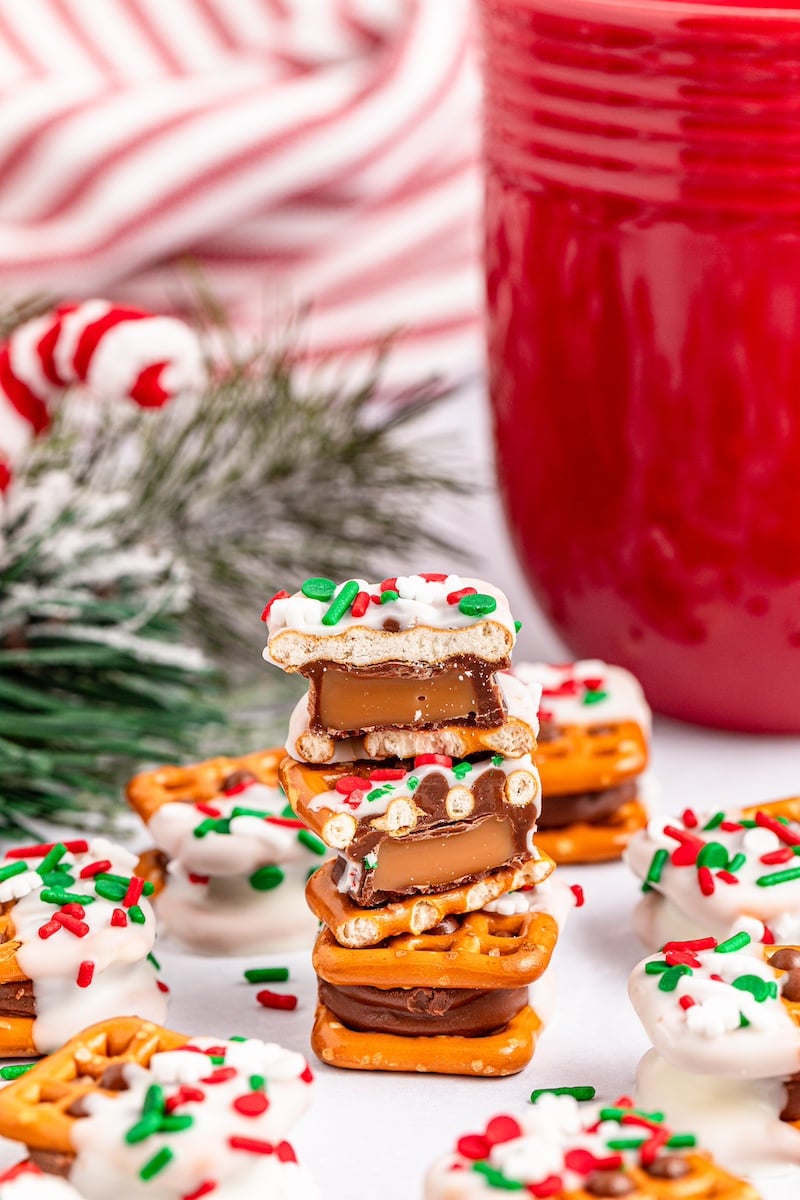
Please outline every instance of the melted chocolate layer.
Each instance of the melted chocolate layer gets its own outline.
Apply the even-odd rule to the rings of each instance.
[[[35,1001],[32,982],[27,981],[0,984],[0,1017],[34,1017],[36,1013]]]
[[[385,990],[367,986],[341,987],[319,980],[319,998],[344,1025],[353,1030],[364,1032],[381,1032],[405,1036],[457,1035],[462,1036],[480,1036],[503,1028],[528,1002],[528,988],[482,990],[437,988],[393,988]]]
[[[578,822],[593,823],[604,822],[613,816],[622,805],[635,798],[637,794],[636,781],[629,781],[617,786],[599,791],[551,796],[543,796],[542,810],[536,826],[541,830],[548,829],[561,829]]]

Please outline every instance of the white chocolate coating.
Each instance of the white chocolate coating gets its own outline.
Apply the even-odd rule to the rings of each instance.
[[[646,963],[663,961],[663,955],[654,955],[636,965],[629,981],[629,996],[657,1052],[679,1070],[726,1077],[756,1079],[787,1076],[800,1070],[800,1031],[780,998],[780,975],[767,964],[753,945],[743,950],[723,953],[712,950],[698,951],[695,956],[700,965],[692,967],[668,990],[662,990],[663,974],[647,974]],[[772,994],[761,1000],[733,983],[753,976],[771,985]],[[688,997],[695,1003],[683,1008],[681,1000]]]
[[[689,1073],[664,1060],[655,1050],[650,1050],[642,1059],[637,1070],[636,1101],[645,1109],[656,1108],[664,1112],[668,1123],[676,1128],[690,1128],[698,1134],[704,1147],[731,1171],[743,1174],[777,1174],[800,1165],[800,1130],[778,1118],[787,1097],[779,1079],[744,1079]]]
[[[637,932],[649,948],[655,948],[670,939],[711,935],[721,940],[743,928],[756,939],[763,938],[763,925],[767,925],[775,942],[788,944],[800,941],[800,878],[768,886],[758,885],[757,879],[800,865],[800,859],[790,857],[786,863],[764,863],[760,858],[786,849],[786,844],[771,829],[758,827],[702,829],[713,814],[697,813],[698,825],[686,825],[680,817],[651,821],[646,829],[636,834],[625,851],[624,858],[637,876],[644,881],[657,850],[667,850],[670,856],[663,867],[660,879],[652,884],[654,890],[643,897],[634,919]],[[675,865],[672,857],[679,845],[679,841],[663,832],[665,827],[672,827],[706,844],[715,843],[724,849],[730,863],[743,856],[734,873],[738,883],[732,884],[719,877],[714,867],[714,892],[707,896],[700,888],[697,864]],[[800,822],[789,821],[785,827],[789,835],[800,836]],[[725,813],[725,824],[738,825],[739,813]],[[657,895],[664,898],[665,904],[653,898]]]
[[[311,946],[317,925],[304,900],[307,873],[324,861],[298,839],[298,829],[264,819],[272,816],[280,819],[287,803],[282,790],[252,781],[232,796],[218,795],[207,803],[225,821],[238,808],[256,809],[265,816],[242,815],[231,818],[228,832],[210,831],[199,837],[195,833],[207,819],[207,814],[186,802],[165,803],[153,816],[148,827],[156,843],[170,858],[167,884],[155,902],[160,922],[171,934],[198,953],[229,955],[285,951]],[[284,879],[272,890],[257,890],[248,882],[253,873],[267,865],[279,865]]]
[[[194,1038],[188,1044],[203,1047],[224,1046],[225,1063],[212,1064],[206,1055],[182,1050],[154,1055],[147,1070],[133,1063],[124,1070],[129,1089],[112,1095],[97,1092],[88,1099],[89,1115],[74,1124],[72,1135],[77,1154],[70,1177],[86,1200],[104,1200],[115,1195],[131,1200],[180,1200],[208,1181],[217,1184],[212,1194],[222,1200],[249,1200],[260,1195],[290,1200],[318,1200],[319,1194],[306,1171],[293,1162],[280,1162],[277,1147],[309,1105],[311,1097],[310,1076],[303,1056],[257,1039],[218,1043],[208,1038]],[[182,1084],[199,1089],[203,1097],[180,1102],[173,1112],[192,1117],[191,1127],[175,1132],[156,1132],[130,1145],[124,1135],[141,1120],[148,1088],[159,1083],[167,1100],[178,1095]],[[235,1109],[234,1102],[257,1092],[269,1100],[263,1111],[249,1116]],[[171,1155],[165,1166],[147,1181],[138,1172],[166,1147]],[[259,1153],[231,1144],[230,1138],[252,1139],[273,1146],[272,1153]],[[209,1083],[216,1070],[226,1075],[233,1068],[233,1076]],[[253,1076],[263,1077],[266,1085],[253,1088]]]
[[[96,895],[90,879],[79,879],[80,868],[103,859],[111,861],[110,873],[129,877],[138,860],[134,855],[104,838],[92,839],[87,852],[65,854],[60,863],[71,868],[77,882],[69,891],[93,897],[93,902],[86,904],[82,920],[90,931],[80,938],[64,927],[45,939],[38,932],[60,909],[42,898],[47,891],[40,886],[17,899],[11,912],[16,937],[21,943],[16,955],[19,967],[32,980],[37,1013],[32,1028],[33,1043],[41,1053],[52,1053],[71,1037],[92,1024],[123,1015],[135,1015],[158,1023],[163,1022],[167,1007],[166,995],[158,988],[156,967],[148,960],[156,941],[156,923],[151,904],[143,897],[137,902],[144,919],[140,924],[129,918],[124,926],[111,925],[112,915],[122,904]],[[79,986],[78,977],[81,963],[94,963],[94,974],[88,986]],[[5,882],[24,881],[29,884],[42,858],[25,859],[30,871]],[[0,867],[17,860],[6,859]]]
[[[585,727],[627,721],[635,722],[648,737],[652,723],[652,714],[638,680],[626,669],[594,659],[559,665],[548,664],[543,662],[514,662],[513,674],[529,687],[542,689],[540,712],[559,727],[572,726]],[[592,702],[585,702],[586,695],[599,696],[602,692],[603,697]],[[589,679],[595,686],[590,690],[584,684]]]
[[[32,1164],[26,1164],[25,1169],[11,1179],[6,1180],[0,1179],[0,1200],[81,1200],[79,1194],[70,1183],[62,1178],[44,1174]]]

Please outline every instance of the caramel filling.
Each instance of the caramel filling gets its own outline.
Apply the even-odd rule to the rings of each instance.
[[[328,664],[317,676],[316,728],[320,732],[354,732],[382,728],[412,727],[418,729],[459,721],[482,719],[490,703],[495,724],[500,723],[503,715],[493,697],[487,697],[485,681],[476,678],[476,673],[466,667],[445,668],[427,676],[394,673],[384,675],[374,672],[366,673],[342,670]]]
[[[441,886],[468,877],[476,876],[505,864],[517,856],[512,826],[507,818],[491,817],[469,825],[466,829],[442,835],[388,839],[380,843],[372,882],[375,892],[400,892],[408,889]]]

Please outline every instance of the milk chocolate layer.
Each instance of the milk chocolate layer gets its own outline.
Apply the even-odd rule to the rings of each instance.
[[[337,986],[319,979],[319,998],[346,1027],[359,1032],[382,1032],[404,1036],[427,1036],[442,1035],[481,1036],[503,1028],[528,1002],[528,988],[482,990],[435,988],[394,988],[385,990],[367,986]]]
[[[45,1173],[68,1178],[74,1161],[75,1156],[66,1154],[59,1151],[51,1151],[28,1147],[29,1159]]]
[[[27,981],[0,984],[0,1017],[34,1017],[36,1013],[32,982]]]
[[[369,907],[420,892],[435,892],[478,880],[501,865],[518,865],[529,858],[528,837],[534,821],[535,807],[531,805],[514,806],[508,804],[505,794],[506,774],[497,767],[482,772],[471,786],[469,775],[465,776],[464,787],[470,787],[474,802],[472,814],[466,820],[452,821],[447,812],[446,803],[450,787],[445,776],[437,771],[427,775],[413,793],[413,801],[420,814],[415,829],[401,837],[393,837],[364,820],[360,821],[347,853],[350,859],[363,862],[366,855],[376,855],[376,865],[364,869],[358,883],[348,891],[356,903]],[[340,879],[345,865],[340,860],[335,878]]]
[[[504,664],[490,664],[474,656],[453,657],[434,667],[395,662],[354,669],[321,659],[308,664],[302,670],[309,680],[309,728],[316,733],[343,738],[385,729],[428,729],[446,725],[461,724],[489,728],[502,724],[506,716],[503,697],[494,675]]]
[[[538,829],[561,829],[578,822],[595,823],[604,822],[613,816],[622,805],[635,798],[637,794],[636,781],[629,781],[618,786],[596,791],[543,797],[542,808],[537,824]]]

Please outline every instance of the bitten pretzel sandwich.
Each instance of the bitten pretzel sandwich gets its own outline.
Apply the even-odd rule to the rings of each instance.
[[[11,1056],[44,1054],[54,1050],[90,1021],[129,1012],[160,1021],[166,1014],[166,989],[158,980],[158,970],[152,954],[156,936],[155,919],[147,896],[153,887],[132,874],[138,858],[104,838],[13,848],[0,863],[0,1054]]]
[[[539,806],[539,777],[529,757],[506,759],[496,756],[479,761],[455,763],[446,756],[422,755],[413,764],[374,767],[367,763],[347,763],[329,767],[312,767],[286,758],[279,773],[293,810],[326,844],[340,853],[333,872],[337,885],[361,905],[371,906],[421,891],[431,893],[479,880],[502,865],[519,866],[534,854],[533,837]]]
[[[195,951],[219,954],[278,952],[310,945],[316,926],[304,902],[305,881],[327,851],[293,814],[278,786],[277,767],[284,753],[280,750],[268,750],[238,758],[217,758],[188,767],[165,766],[133,778],[127,789],[129,803],[146,823],[158,849],[144,854],[139,872],[159,885],[155,904],[161,925]]]
[[[302,1055],[253,1039],[222,1041],[188,1037],[134,1018],[122,1018],[91,1027],[0,1092],[0,1135],[25,1143],[34,1162],[46,1171],[67,1176],[86,1200],[106,1200],[114,1196],[134,1200],[197,1200],[208,1193],[221,1200],[249,1200],[258,1194],[296,1200],[318,1200],[318,1193],[305,1170],[299,1166],[286,1134],[309,1105],[312,1075]]]
[[[661,1114],[636,1110],[627,1096],[605,1107],[595,1104],[579,1107],[573,1095],[545,1093],[525,1112],[498,1115],[489,1120],[483,1131],[459,1137],[453,1152],[435,1163],[427,1174],[423,1200],[492,1200],[508,1192],[554,1200],[592,1200],[627,1197],[631,1200],[759,1200],[755,1188],[718,1167],[707,1154],[697,1151],[694,1134],[674,1134],[664,1125]],[[582,1091],[568,1088],[553,1091]]]
[[[645,960],[634,969],[629,986],[630,998],[655,1048],[642,1059],[637,1075],[637,1100],[646,1107],[656,1103],[673,1123],[691,1119],[708,1147],[738,1171],[773,1170],[800,1163],[800,948],[754,945],[742,931],[720,943],[712,937],[665,944],[661,953]]]
[[[654,949],[667,941],[712,935],[722,940],[743,929],[756,941],[786,943],[800,942],[800,865],[796,852],[800,844],[800,801],[794,798],[741,810],[700,813],[688,808],[679,817],[651,822],[631,840],[625,859],[642,882],[644,894],[634,912],[634,927],[647,948]]]
[[[641,801],[639,778],[647,766],[651,715],[638,682],[629,672],[594,659],[558,666],[542,663],[514,663],[514,676],[541,695],[539,738],[535,758],[542,780],[543,803],[538,825],[537,843],[558,862],[576,863],[617,859],[635,832],[646,824],[647,814]]]
[[[268,625],[267,660],[287,671],[302,673],[309,681],[308,730],[337,740],[381,730],[422,730],[462,724],[488,729],[502,725],[506,717],[505,702],[495,674],[508,666],[516,632],[505,595],[484,582],[451,575],[426,575],[390,578],[377,585],[353,578],[341,584],[322,578],[309,578],[296,594],[277,593],[261,614]]]

